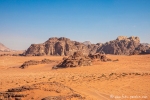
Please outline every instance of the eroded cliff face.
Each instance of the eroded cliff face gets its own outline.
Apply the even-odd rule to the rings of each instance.
[[[107,54],[123,55],[127,55],[140,54],[140,53],[145,54],[150,53],[150,48],[141,44],[140,45],[140,41],[139,37],[133,37],[135,36],[130,37],[120,36],[115,40],[114,40],[107,42],[103,44],[98,43],[96,44],[88,44],[88,45],[84,43],[79,42],[70,40],[70,39],[64,37],[58,38],[56,37],[50,38],[45,42],[41,44],[31,44],[31,45],[27,50],[25,53],[25,55],[37,56],[48,55],[53,55],[66,56],[73,55],[74,52],[78,51],[82,51],[84,55],[95,54],[95,53],[99,53],[103,51],[104,52]]]
[[[117,39],[112,41],[106,42],[106,43],[102,45],[103,46],[96,51],[98,52],[100,50],[104,51],[106,54],[110,54],[121,55],[128,55],[132,54],[135,50],[140,44],[140,40],[139,37],[132,37],[134,36],[127,38],[129,37],[120,36],[118,37],[117,38]]]
[[[83,55],[88,55],[88,54],[93,52],[94,54],[96,51],[98,46],[96,45],[92,45],[88,46],[82,43],[75,41],[71,41],[70,39],[63,37],[59,38],[55,37],[54,38],[50,38],[45,42],[41,44],[31,44],[31,45],[27,50],[25,54],[26,55],[38,56],[43,55],[56,55],[65,56],[72,55],[74,52],[82,50],[81,51],[85,54]]]

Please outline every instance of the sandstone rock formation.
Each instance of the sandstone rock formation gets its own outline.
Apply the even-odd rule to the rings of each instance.
[[[95,60],[96,59],[100,61],[106,62],[107,61],[111,61],[111,59],[108,59],[104,53],[102,54],[103,53],[89,54],[88,56],[82,55],[84,54],[80,51],[76,51],[78,52],[73,52],[75,53],[67,58],[66,57],[62,59],[64,60],[56,66],[53,67],[53,69],[62,68],[74,67],[85,66],[91,66],[94,59]]]
[[[31,65],[45,64],[49,64],[53,62],[55,62],[55,61],[47,59],[42,59],[44,60],[38,61],[32,60],[26,61],[18,68],[22,68],[22,69],[26,68]]]
[[[51,38],[50,38],[45,42],[41,44],[31,44],[31,45],[27,50],[25,53],[25,55],[30,55],[34,56],[35,54],[35,56],[46,55],[57,55],[64,56],[64,55],[66,56],[71,55],[75,52],[79,50],[82,50],[84,54],[84,55],[88,55],[89,53],[94,51],[94,53],[97,49],[97,45],[93,45],[87,46],[82,43],[75,41],[71,41],[70,39],[63,37],[59,38],[55,37]]]
[[[146,51],[148,48],[144,46],[141,44],[140,45],[140,41],[139,37],[132,37],[134,36],[127,38],[129,37],[120,36],[115,40],[107,42],[100,47],[97,51],[98,52],[101,50],[105,52],[107,54],[123,55],[126,55],[139,54],[142,52],[146,52]]]
[[[86,41],[82,43],[86,45],[91,45],[91,42],[90,41]]]
[[[111,61],[111,59],[107,58],[105,54],[103,53],[98,53],[94,54],[89,54],[88,57],[90,57],[93,61],[93,59],[97,59],[105,62],[107,61]]]
[[[33,90],[40,90],[49,92],[49,96],[43,98],[40,100],[73,100],[71,99],[80,100],[85,100],[87,99],[83,96],[79,94],[71,88],[61,83],[53,81],[54,82],[45,82],[37,83],[29,85],[20,86],[20,87],[11,88],[4,92],[0,92],[0,100],[28,100],[29,97],[33,96],[32,94]],[[35,97],[31,99],[36,100],[38,100],[36,99],[40,97]],[[57,95],[52,95],[55,93],[57,93]]]
[[[62,68],[74,67],[83,66],[91,66],[92,65],[92,61],[91,60],[88,56],[84,56],[82,52],[80,51],[76,51],[78,52],[73,52],[75,53],[67,58],[63,59],[64,60],[55,67]]]
[[[107,42],[103,44],[99,43],[95,44],[87,43],[88,42],[80,43],[82,42],[73,41],[69,39],[64,37],[58,38],[57,37],[49,38],[46,42],[39,44],[31,44],[31,45],[23,55],[30,56],[34,56],[51,55],[68,56],[73,55],[73,53],[77,51],[81,51],[82,49],[83,54],[86,55],[92,54],[99,53],[103,51],[107,54],[124,55],[142,54],[149,54],[150,48],[150,47],[146,46],[141,44],[140,41],[139,37],[130,36],[132,37],[130,37],[120,36],[115,40],[114,40]]]
[[[140,43],[145,46],[150,47],[150,44],[148,43]]]

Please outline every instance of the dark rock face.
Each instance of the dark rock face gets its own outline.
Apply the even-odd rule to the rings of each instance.
[[[8,89],[8,92],[22,92],[23,91],[37,89],[35,87],[29,86],[23,86],[21,87],[20,87]]]
[[[70,39],[62,37],[60,38],[53,37],[55,38],[50,38],[45,42],[41,44],[33,44],[29,47],[25,53],[25,55],[37,56],[46,55],[57,55],[64,56],[64,55],[66,56],[71,55],[75,52],[79,50],[82,50],[84,54],[84,55],[88,55],[90,53],[88,52],[93,52],[94,50],[94,53],[97,49],[97,47],[93,47],[97,45],[92,46],[90,45],[91,46],[86,46],[85,44],[75,41],[71,41]]]
[[[66,96],[49,96],[42,99],[40,100],[71,100],[73,98],[76,100],[85,100],[85,97],[83,97],[79,94],[73,93],[75,94],[73,94]]]
[[[65,97],[59,96],[49,96],[47,97],[46,97],[40,100],[66,100]]]
[[[92,61],[91,60],[88,56],[84,56],[82,52],[80,51],[76,51],[78,52],[73,52],[75,53],[67,58],[64,58],[63,61],[56,66],[58,68],[65,68],[72,67],[85,66],[91,66],[92,65]]]
[[[64,85],[64,84],[54,81],[52,82],[43,82],[37,83],[30,85],[26,85],[18,87],[8,89],[8,90],[4,92],[0,92],[0,100],[30,100],[26,98],[30,98],[29,97],[34,100],[39,100],[39,97],[33,97],[31,98],[32,95],[30,95],[32,89],[33,90],[37,90],[35,91],[40,90],[50,92],[49,95],[50,96],[45,97],[42,99],[40,100],[73,100],[71,99],[80,100],[85,100],[87,99],[83,96],[79,94],[71,88],[67,86]],[[52,96],[51,92],[54,92],[58,94],[56,95]]]
[[[91,45],[91,42],[90,41],[86,41],[82,43],[86,45]]]
[[[94,55],[90,54],[87,56],[90,57],[93,61],[93,59],[97,59],[105,62],[107,61],[111,61],[111,59],[108,59],[105,54],[99,53],[95,53],[97,54],[92,54]]]
[[[140,41],[139,37],[132,37],[134,36],[127,38],[129,37],[120,36],[115,40],[107,42],[105,44],[104,43],[102,47],[97,50],[98,53],[100,50],[101,50],[105,52],[107,54],[123,55],[127,55],[138,54],[142,52],[142,51],[146,51],[147,49],[146,47],[141,44],[140,45]]]
[[[150,47],[146,45],[146,46],[142,44],[141,44],[134,50],[137,52],[139,53],[137,54],[150,54]]]
[[[32,60],[26,61],[18,68],[22,68],[22,69],[26,68],[31,65],[45,64],[49,64],[53,62],[55,62],[55,61],[47,59],[42,59],[44,60],[38,61]]]
[[[20,98],[23,98],[27,96],[27,95],[22,94],[15,92],[0,92],[0,100],[23,100]]]
[[[76,51],[78,52],[73,52],[75,53],[67,58],[66,57],[62,59],[64,60],[56,66],[51,69],[55,69],[62,68],[74,67],[87,66],[91,66],[94,59],[96,59],[104,62],[109,61],[111,61],[111,59],[108,59],[105,54],[100,53],[92,54],[87,55],[89,56],[82,55],[84,54],[80,51]]]
[[[31,45],[24,54],[24,55],[29,56],[34,56],[51,55],[68,56],[73,55],[74,52],[78,51],[82,51],[84,55],[95,54],[95,53],[99,53],[103,51],[107,54],[124,55],[144,54],[150,54],[150,47],[140,44],[140,40],[139,37],[131,37],[119,36],[116,40],[110,41],[103,44],[99,43],[95,44],[87,43],[88,42],[81,43],[76,41],[72,41],[69,39],[64,37],[58,38],[56,37],[50,38],[45,42],[41,44],[31,44]]]
[[[150,47],[150,44],[146,43],[140,43],[145,46]]]

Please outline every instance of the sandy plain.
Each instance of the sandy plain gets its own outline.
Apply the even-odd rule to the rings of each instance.
[[[38,85],[38,89],[29,90],[18,93],[24,94],[28,95],[21,100],[40,100],[43,98],[50,96],[65,96],[74,94],[78,94],[81,96],[75,96],[67,100],[83,100],[81,99],[88,100],[150,100],[150,55],[135,55],[131,56],[113,55],[107,55],[107,57],[114,60],[117,59],[120,61],[113,61],[107,62],[95,61],[92,66],[77,67],[75,68],[56,69],[52,70],[52,67],[62,60],[63,57],[57,56],[34,56],[30,57],[16,56],[0,56],[0,93],[7,91],[9,89],[24,86]],[[31,60],[41,60],[45,58],[57,61],[49,64],[32,65],[25,69],[18,68],[26,61]],[[15,100],[13,97],[11,100]]]

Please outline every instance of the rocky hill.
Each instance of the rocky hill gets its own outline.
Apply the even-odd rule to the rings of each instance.
[[[146,43],[141,43],[142,45],[150,47],[150,44]]]
[[[103,44],[98,43],[96,44],[90,44],[90,42],[89,41],[87,46],[87,42],[81,43],[82,42],[73,41],[69,39],[64,37],[58,38],[57,37],[49,38],[48,40],[41,44],[31,44],[31,45],[27,50],[25,53],[25,55],[32,56],[51,55],[55,55],[64,56],[73,55],[74,52],[78,51],[82,51],[84,55],[86,55],[98,53],[102,52],[102,51],[106,53],[107,54],[123,55],[127,55],[140,54],[140,53],[145,54],[150,53],[150,48],[146,46],[141,44],[140,41],[139,37],[133,37],[135,36],[130,37],[120,36],[115,40],[114,40],[107,42]]]
[[[1,43],[0,44],[0,51],[4,52],[8,52],[11,51],[11,50]]]
[[[86,45],[91,45],[91,42],[90,41],[86,41],[82,43]]]
[[[123,55],[129,55],[134,53],[136,51],[134,50],[139,50],[138,52],[140,53],[143,49],[145,52],[145,48],[139,48],[143,46],[140,44],[140,40],[139,37],[132,37],[134,36],[127,38],[129,37],[122,36],[118,36],[116,40],[114,40],[107,42],[101,46],[102,47],[98,49],[97,52],[101,50],[103,51],[107,54]]]
[[[25,53],[25,55],[37,56],[44,55],[57,55],[64,56],[64,55],[66,56],[71,55],[75,52],[81,50],[82,50],[82,51],[84,55],[88,55],[90,53],[95,53],[98,47],[98,45],[92,44],[93,45],[88,45],[88,46],[82,43],[75,41],[73,41],[67,38],[63,37],[59,38],[55,37],[51,38],[50,38],[45,42],[41,44],[31,44],[31,45],[27,50]]]

